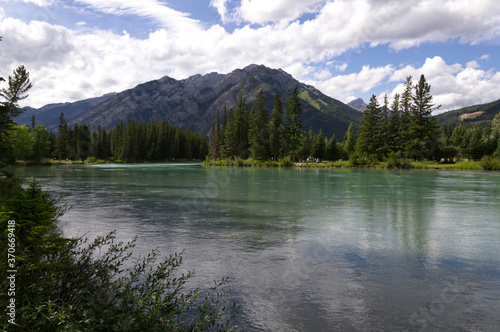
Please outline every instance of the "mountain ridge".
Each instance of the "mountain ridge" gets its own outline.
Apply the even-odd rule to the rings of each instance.
[[[168,121],[183,128],[190,128],[202,133],[209,133],[218,108],[222,114],[225,104],[228,110],[235,105],[241,87],[243,87],[244,95],[250,108],[258,92],[262,89],[265,95],[266,106],[271,112],[275,95],[278,94],[285,105],[294,87],[299,89],[302,108],[302,116],[304,131],[311,126],[317,132],[321,129],[327,137],[335,134],[338,138],[342,138],[351,122],[358,128],[363,114],[338,101],[325,95],[315,88],[295,80],[292,76],[281,69],[273,69],[260,65],[253,64],[241,69],[237,69],[227,74],[210,73],[203,75],[197,74],[182,80],[176,80],[167,76],[140,84],[134,88],[123,91],[81,114],[68,123],[88,124],[94,129],[99,125],[104,128],[111,128],[121,121],[136,120],[145,123],[151,121]]]
[[[470,124],[485,124],[490,122],[494,118],[496,114],[500,113],[500,99],[489,103],[479,104],[469,106],[454,110],[448,111],[434,116],[440,125],[447,124],[462,122]]]
[[[213,72],[202,75],[196,74],[180,81],[167,76],[140,84],[133,88],[117,93],[109,93],[99,97],[86,99],[70,103],[55,103],[46,105],[38,109],[27,107],[25,112],[15,119],[19,125],[30,125],[33,114],[37,124],[42,124],[52,131],[57,129],[59,113],[63,112],[69,124],[90,124],[94,130],[99,124],[104,128],[111,128],[120,121],[137,120],[141,122],[158,121],[169,121],[184,128],[191,128],[207,134],[214,122],[217,108],[222,114],[225,104],[228,112],[235,105],[240,88],[244,86],[244,95],[250,108],[260,88],[265,92],[266,106],[271,112],[275,95],[279,95],[285,105],[293,88],[299,87],[299,96],[303,110],[303,128],[306,132],[311,125],[316,133],[321,129],[328,138],[333,134],[341,140],[349,124],[353,123],[355,128],[359,127],[363,113],[359,111],[366,105],[360,97],[346,104],[325,95],[314,87],[295,80],[292,75],[280,69],[271,69],[262,65],[252,64],[225,74]],[[486,124],[500,111],[500,100],[488,103],[480,104],[449,111],[435,116],[440,124],[459,122]]]
[[[31,125],[31,119],[34,114],[35,116],[35,120],[38,124],[42,124],[50,131],[55,130],[58,126],[58,118],[61,112],[65,114],[65,120],[71,120],[91,108],[110,98],[116,94],[114,93],[108,93],[98,97],[90,98],[73,102],[53,103],[45,105],[39,108],[25,107],[25,111],[14,119],[18,125]]]

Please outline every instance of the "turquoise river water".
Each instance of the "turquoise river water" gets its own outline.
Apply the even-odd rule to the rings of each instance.
[[[232,299],[245,306],[237,322],[242,330],[257,331],[496,331],[500,325],[500,172],[331,169],[307,169],[219,168],[187,164],[83,165],[11,168],[15,173],[36,178],[48,191],[66,194],[66,201],[74,207],[60,219],[64,235],[94,237],[115,230],[122,241],[138,236],[135,254],[145,255],[155,247],[165,254],[184,251],[183,269],[196,270],[193,286],[206,287],[225,276],[234,275]]]

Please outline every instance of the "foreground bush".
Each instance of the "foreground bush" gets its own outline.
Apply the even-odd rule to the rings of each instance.
[[[33,182],[26,190],[22,190],[5,204],[0,215],[0,223],[2,231],[1,252],[2,258],[0,287],[2,308],[6,308],[8,283],[6,278],[7,224],[9,220],[15,220],[17,277],[16,282],[16,322],[18,330],[27,331],[189,331],[226,331],[232,329],[232,320],[240,308],[233,303],[228,303],[226,285],[229,278],[225,278],[206,291],[194,290],[186,291],[187,282],[193,275],[191,271],[181,275],[176,269],[182,264],[182,255],[175,254],[160,260],[157,250],[153,250],[147,257],[133,258],[132,254],[135,244],[135,239],[128,243],[116,243],[115,232],[97,238],[89,243],[83,239],[65,239],[60,235],[54,223],[65,208],[56,205],[59,200],[42,191],[39,185]],[[14,326],[7,321],[7,316],[2,311],[1,330],[13,330]]]
[[[401,158],[401,156],[395,153],[390,153],[387,159],[387,168],[410,168],[412,167],[410,163],[407,159]]]
[[[480,163],[481,167],[486,170],[500,170],[500,160],[499,158],[495,158],[491,156],[485,156],[481,159]]]

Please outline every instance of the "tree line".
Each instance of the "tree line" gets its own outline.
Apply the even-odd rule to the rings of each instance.
[[[87,124],[68,126],[63,113],[59,117],[59,126],[58,135],[49,131],[43,126],[37,125],[33,116],[31,128],[24,126],[14,126],[12,134],[13,140],[13,157],[19,160],[27,160],[39,162],[44,158],[56,158],[60,160],[84,160],[88,158],[92,158],[104,160],[109,159],[130,162],[163,161],[178,159],[195,160],[203,160],[208,153],[208,146],[205,136],[189,129],[185,130],[166,121],[160,123],[152,122],[145,124],[136,121],[121,122],[111,129],[106,129],[99,126],[92,132]]]
[[[348,153],[357,157],[376,160],[385,160],[390,157],[417,160],[449,160],[465,158],[474,160],[478,160],[487,155],[495,155],[500,156],[500,114],[487,127],[483,128],[478,125],[468,125],[463,123],[450,125],[438,126],[436,121],[431,112],[439,108],[432,102],[431,87],[422,74],[419,80],[415,85],[411,76],[407,77],[402,95],[396,94],[390,107],[386,95],[381,106],[375,95],[372,96],[365,112],[356,138],[350,138],[356,141]]]
[[[98,126],[96,131],[90,132],[86,125],[80,126],[76,124],[70,129],[67,125],[62,113],[59,120],[59,134],[56,144],[56,153],[60,156],[64,155],[70,159],[84,159],[88,157],[94,157],[98,159],[106,159],[111,158],[128,162],[163,161],[178,159],[199,160],[203,159],[208,153],[208,146],[205,136],[189,129],[185,130],[166,121],[160,123],[154,122],[143,124],[136,120],[125,123],[120,122],[112,129],[107,130]]]
[[[391,154],[409,159],[427,159],[431,157],[434,151],[436,144],[435,140],[438,127],[436,121],[432,116],[432,111],[439,108],[432,101],[432,96],[430,92],[430,86],[426,81],[423,74],[417,84],[413,84],[412,76],[407,77],[404,87],[404,91],[401,95],[396,94],[390,108],[386,95],[382,106],[380,106],[376,96],[372,96],[363,116],[357,139],[356,150],[365,157],[383,160]]]
[[[120,122],[112,130],[99,127],[92,132],[87,124],[68,126],[62,112],[59,118],[59,134],[51,133],[43,126],[37,125],[33,115],[31,127],[17,126],[12,119],[21,111],[13,106],[31,86],[27,71],[21,66],[11,80],[12,89],[2,89],[2,95],[10,100],[12,105],[2,104],[0,117],[2,164],[17,160],[39,162],[45,158],[55,158],[61,160],[84,160],[88,158],[132,162],[163,161],[179,159],[202,160],[209,154],[212,159],[241,158],[251,158],[259,160],[278,160],[284,157],[301,161],[309,158],[334,161],[341,159],[385,160],[390,159],[438,160],[468,159],[477,160],[490,155],[500,157],[500,115],[486,126],[457,123],[439,126],[430,113],[437,108],[432,101],[430,86],[423,75],[415,85],[411,76],[406,79],[403,93],[395,95],[390,106],[386,95],[381,105],[374,94],[370,100],[357,133],[351,125],[340,143],[334,135],[330,138],[325,137],[321,130],[316,134],[311,127],[307,133],[302,130],[301,111],[297,88],[293,89],[285,108],[279,96],[275,96],[272,112],[266,110],[264,92],[260,90],[250,109],[241,89],[234,110],[224,107],[222,118],[218,109],[208,144],[205,136],[189,129],[185,130],[168,122],[142,124],[137,121]]]
[[[439,127],[431,112],[440,108],[434,104],[430,86],[422,74],[416,83],[410,75],[406,80],[403,93],[395,95],[390,105],[386,94],[381,105],[374,94],[364,113],[359,130],[356,132],[351,123],[341,143],[334,135],[330,138],[325,137],[321,130],[317,134],[311,127],[307,133],[303,131],[300,117],[301,111],[297,88],[293,89],[285,109],[280,98],[276,95],[271,113],[266,109],[264,93],[261,89],[250,109],[244,96],[242,87],[234,109],[227,110],[225,106],[221,117],[218,109],[211,132],[209,148],[210,156],[213,160],[232,158],[252,158],[258,160],[277,160],[284,157],[289,157],[293,160],[304,160],[308,159],[336,161],[349,159],[370,161],[401,160],[441,160],[468,159],[477,160],[490,155],[500,157],[500,114],[485,127],[457,123]]]
[[[210,155],[212,159],[239,158],[245,159],[249,157],[259,160],[266,160],[270,159],[277,160],[284,157],[291,157],[293,161],[298,156],[304,134],[302,130],[301,107],[298,97],[298,88],[293,89],[285,108],[278,94],[275,96],[273,108],[271,114],[265,105],[265,97],[262,89],[260,90],[250,110],[243,94],[244,87],[241,87],[234,111],[231,107],[228,113],[225,105],[221,119],[219,110],[217,110],[215,122],[211,130],[210,141]]]

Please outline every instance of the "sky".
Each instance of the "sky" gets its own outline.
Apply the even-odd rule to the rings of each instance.
[[[406,77],[412,75],[417,81],[422,73],[430,85],[435,104],[441,106],[434,114],[462,107],[500,100],[500,0],[452,0],[448,1],[402,0],[337,0],[333,1],[299,0],[0,0],[0,76],[7,78],[18,65],[24,65],[29,72],[33,87],[21,106],[40,107],[50,103],[71,102],[131,88],[141,83],[167,76],[177,79],[210,72],[227,73],[254,63],[284,70],[300,81],[314,86],[327,95],[346,103],[361,96],[366,103],[374,93],[381,102],[386,93],[390,102],[395,94],[401,92]]]

